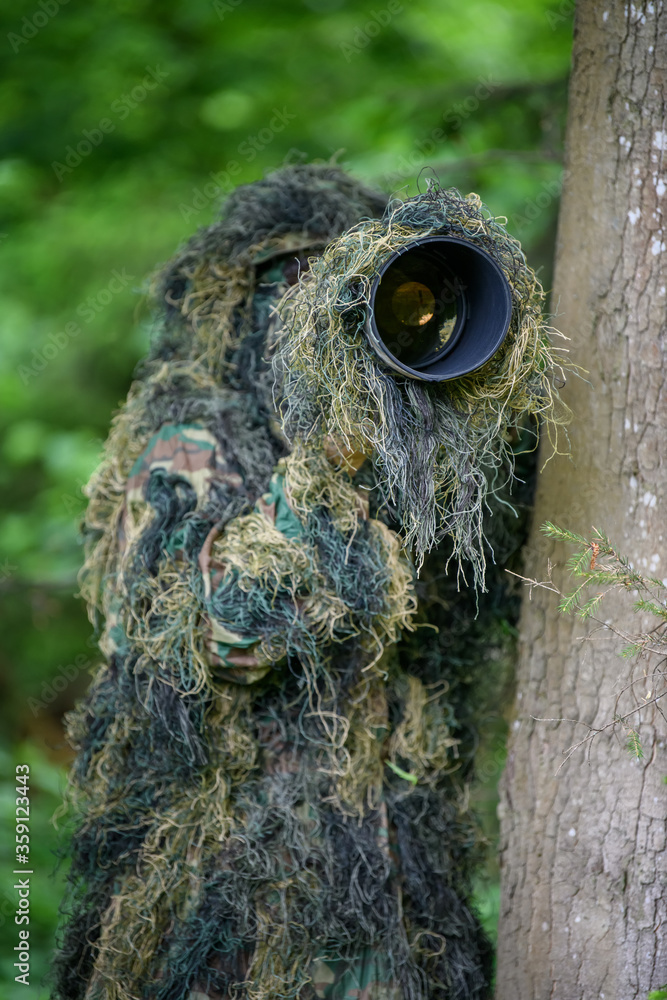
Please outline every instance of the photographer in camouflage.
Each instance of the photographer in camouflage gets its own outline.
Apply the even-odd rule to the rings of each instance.
[[[68,721],[77,756],[68,793],[76,817],[67,916],[54,972],[58,1000],[183,1000],[329,998],[333,1000],[461,1000],[487,996],[491,950],[469,900],[478,843],[467,800],[483,681],[503,594],[496,568],[487,568],[484,514],[500,539],[506,526],[495,498],[512,477],[512,443],[527,414],[551,413],[550,355],[541,320],[542,294],[517,245],[475,199],[434,188],[419,198],[389,203],[332,165],[291,166],[233,192],[219,221],[198,232],[155,281],[158,321],[153,346],[111,431],[103,463],[89,485],[83,588],[104,656],[86,699]],[[463,233],[493,253],[513,287],[513,321],[505,345],[483,369],[453,382],[423,385],[387,372],[362,333],[368,288],[382,252],[419,233]]]

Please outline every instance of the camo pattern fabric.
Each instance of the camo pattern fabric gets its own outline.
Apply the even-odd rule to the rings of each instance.
[[[221,483],[238,492],[244,483],[240,473],[232,469],[214,435],[201,424],[164,424],[152,437],[146,449],[136,461],[126,485],[126,503],[121,521],[121,549],[125,546],[127,538],[136,534],[137,528],[154,514],[146,497],[151,476],[163,472],[191,486],[197,498],[197,507],[207,506],[212,485]],[[275,661],[260,652],[260,635],[237,632],[213,615],[203,613],[202,620],[208,662],[218,678],[240,684],[251,684],[265,676]],[[301,523],[291,510],[284,494],[284,476],[274,472],[267,492],[256,501],[255,510],[273,527],[290,537],[298,537],[302,530]],[[208,609],[225,575],[225,567],[211,558],[211,548],[221,531],[215,526],[209,532],[199,553],[198,560],[203,582],[204,605]],[[183,558],[181,535],[176,531],[167,542],[166,551],[177,560]]]
[[[374,954],[370,950],[356,962],[315,960],[312,967],[313,990],[318,1000],[402,1000],[403,994],[399,984],[392,981],[388,975],[388,969],[381,956]]]

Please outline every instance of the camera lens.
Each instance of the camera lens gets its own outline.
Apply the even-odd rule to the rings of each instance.
[[[512,314],[512,295],[508,280],[497,262],[475,242],[458,237],[429,235],[419,238],[393,253],[379,270],[371,288],[365,331],[375,352],[390,369],[417,380],[436,382],[457,378],[477,370],[499,350],[509,330]]]
[[[445,355],[453,346],[460,330],[465,309],[461,290],[457,289],[454,277],[438,253],[431,250],[424,251],[419,247],[399,257],[382,275],[375,298],[375,314],[378,331],[386,346],[401,363],[415,369],[431,364]]]

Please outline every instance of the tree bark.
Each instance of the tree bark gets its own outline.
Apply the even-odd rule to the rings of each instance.
[[[587,381],[571,376],[562,394],[575,414],[570,430],[572,458],[555,458],[540,476],[533,526],[526,553],[526,576],[545,579],[548,559],[561,568],[572,550],[539,534],[546,519],[589,536],[592,524],[602,529],[637,568],[653,576],[667,577],[667,390],[665,381],[667,256],[664,226],[667,153],[665,106],[667,63],[667,5],[661,0],[624,5],[617,0],[580,0],[576,13],[566,169],[558,237],[554,297],[557,326],[571,338],[570,358],[588,370]],[[498,955],[498,1000],[646,1000],[648,991],[667,983],[667,787],[667,723],[655,707],[644,708],[635,718],[646,757],[637,761],[627,752],[622,726],[596,737],[590,748],[590,759],[580,750],[555,774],[565,749],[588,732],[584,725],[536,721],[544,718],[577,720],[598,728],[657,692],[655,676],[643,677],[644,664],[621,659],[623,642],[604,630],[583,641],[594,630],[579,619],[558,614],[556,595],[536,589],[523,605],[516,711],[500,797],[502,892]],[[618,594],[605,600],[601,611],[606,618],[637,631],[631,596]],[[567,573],[557,569],[553,577],[567,587]],[[631,678],[634,686],[616,698]]]

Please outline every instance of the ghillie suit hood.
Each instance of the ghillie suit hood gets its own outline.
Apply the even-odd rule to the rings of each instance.
[[[287,435],[306,449],[320,450],[328,439],[339,439],[349,448],[371,454],[381,497],[394,508],[406,547],[413,548],[419,565],[428,550],[446,535],[452,539],[454,556],[472,565],[474,587],[483,587],[485,568],[483,517],[489,493],[507,493],[513,473],[512,438],[531,415],[544,415],[552,428],[557,422],[553,384],[555,359],[543,320],[544,293],[518,244],[473,194],[465,198],[432,184],[425,195],[390,203],[382,219],[362,222],[331,243],[280,305],[284,329],[275,367],[282,386],[281,408]],[[509,332],[500,349],[483,367],[466,376],[442,383],[418,382],[389,370],[372,349],[365,332],[372,282],[391,255],[418,238],[435,235],[462,238],[483,249],[499,264],[511,287],[513,308]]]
[[[479,512],[487,475],[503,462],[504,437],[524,392],[528,411],[543,408],[549,392],[536,371],[547,359],[534,312],[518,310],[513,339],[501,362],[460,389],[412,387],[383,373],[360,339],[357,317],[371,270],[361,251],[366,232],[401,241],[416,218],[417,202],[392,207],[380,223],[385,201],[330,165],[289,167],[231,195],[220,221],[200,231],[155,280],[158,314],[153,348],[113,425],[102,464],[90,482],[82,588],[105,655],[86,698],[68,720],[69,739],[77,751],[68,794],[75,821],[69,894],[54,975],[56,1000],[335,999],[360,993],[369,1000],[466,1000],[487,994],[489,946],[469,902],[477,842],[467,802],[476,715],[490,648],[499,646],[495,622],[504,609],[473,621],[474,597],[444,575],[448,556],[482,558]],[[480,233],[494,231],[476,201],[433,191],[420,224],[476,218]],[[374,461],[352,476],[323,456],[326,435],[374,446]],[[437,539],[436,513],[450,534],[416,583],[399,531],[424,551]],[[280,333],[274,308],[294,278],[294,258],[320,254],[298,295],[285,301],[286,334]],[[390,455],[402,418],[425,494],[410,489],[405,458]],[[350,244],[335,244],[357,270],[355,281],[346,283],[331,243],[356,224]],[[524,264],[511,254],[502,258],[516,280]],[[280,338],[277,385],[268,359]],[[481,387],[496,384],[497,402],[485,404]],[[285,428],[275,419],[274,391],[285,415]],[[326,377],[305,368],[326,361]],[[368,377],[367,401],[360,399],[360,379]],[[344,416],[345,399],[357,417],[355,424]],[[326,295],[317,291],[316,276],[328,283]],[[330,323],[331,348],[324,343],[325,320]],[[415,622],[440,626],[409,631]]]

